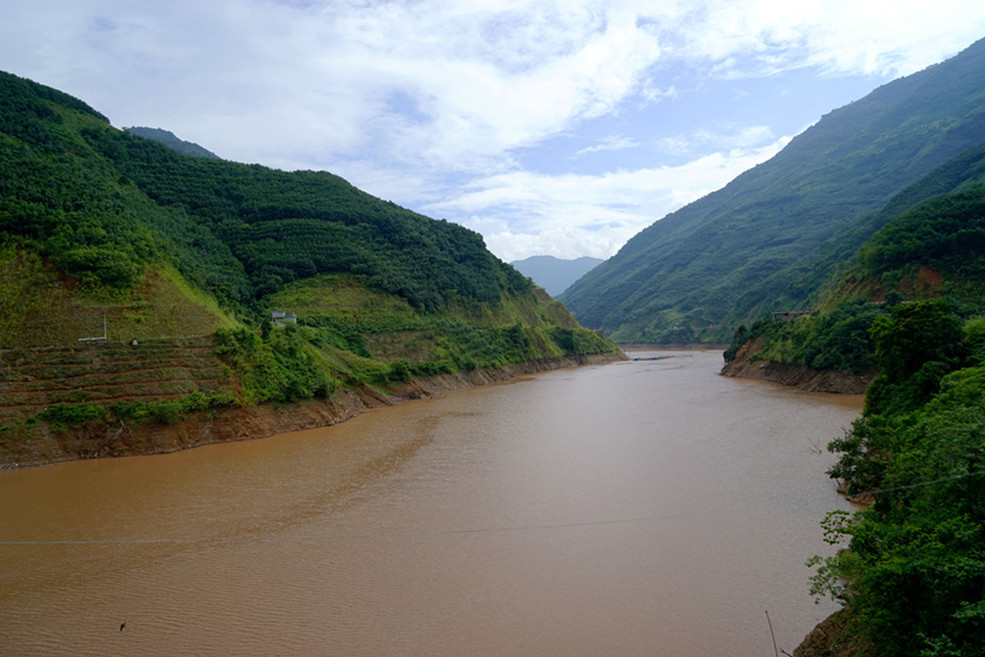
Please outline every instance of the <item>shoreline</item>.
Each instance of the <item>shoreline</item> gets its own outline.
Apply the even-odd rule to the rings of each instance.
[[[845,372],[812,370],[801,366],[771,361],[742,361],[734,360],[724,365],[720,374],[729,377],[766,380],[784,385],[793,386],[808,392],[821,392],[841,394],[863,394],[871,381],[872,377]]]
[[[760,340],[757,339],[742,346],[731,361],[725,362],[720,372],[722,376],[764,380],[795,387],[810,392],[821,392],[843,394],[864,394],[874,374],[861,375],[850,372],[827,370],[814,370],[803,366],[755,358],[761,347]]]
[[[367,387],[343,390],[327,400],[309,400],[284,405],[268,404],[194,412],[172,424],[103,425],[83,427],[57,434],[45,429],[42,435],[23,441],[5,441],[4,453],[0,454],[0,471],[15,470],[77,460],[163,454],[217,443],[259,439],[282,433],[333,426],[362,413],[412,400],[432,398],[456,390],[506,381],[518,376],[627,359],[623,353],[590,356],[550,358],[526,362],[491,370],[476,370],[412,380],[404,385],[383,390]]]

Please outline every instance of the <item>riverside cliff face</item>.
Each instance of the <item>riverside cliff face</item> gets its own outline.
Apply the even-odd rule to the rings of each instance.
[[[0,470],[36,466],[73,460],[168,453],[209,444],[261,438],[286,432],[332,426],[364,412],[409,400],[430,398],[458,389],[506,381],[516,376],[621,359],[624,355],[611,355],[542,359],[497,369],[476,370],[412,380],[406,384],[382,390],[366,387],[341,391],[328,400],[312,400],[283,405],[268,404],[196,412],[173,424],[151,423],[92,425],[58,433],[46,430],[26,440],[0,432]]]
[[[827,370],[814,370],[802,366],[759,359],[760,347],[758,338],[742,346],[738,351],[735,358],[724,365],[720,373],[725,376],[759,379],[797,387],[810,392],[825,392],[845,394],[863,394],[871,381],[873,375],[858,375],[853,373]]]

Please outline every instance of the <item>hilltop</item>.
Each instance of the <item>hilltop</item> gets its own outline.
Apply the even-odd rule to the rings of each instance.
[[[746,172],[721,189],[665,217],[635,236],[614,256],[574,283],[560,298],[584,325],[599,329],[620,342],[648,343],[728,340],[740,324],[749,324],[765,312],[811,307],[831,273],[888,220],[938,193],[932,185],[911,189],[914,183],[985,141],[985,41],[979,41],[950,60],[882,86],[861,99],[824,116],[771,159]]]
[[[336,421],[364,407],[514,373],[620,356],[617,346],[579,325],[566,309],[488,251],[479,235],[456,224],[431,219],[365,193],[329,172],[290,172],[183,154],[154,140],[113,128],[105,117],[82,101],[29,80],[0,72],[0,309],[5,320],[0,328],[0,463],[34,462],[82,456],[165,450],[205,441]],[[181,433],[180,445],[167,442]]]
[[[135,126],[124,129],[127,133],[138,136],[157,141],[166,145],[178,152],[187,155],[216,159],[220,157],[198,144],[180,139],[176,135],[169,131],[159,128],[152,128],[146,127]]]

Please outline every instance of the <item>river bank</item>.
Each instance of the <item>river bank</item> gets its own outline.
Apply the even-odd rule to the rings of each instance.
[[[795,387],[810,392],[823,392],[843,394],[863,394],[871,381],[874,375],[860,375],[850,372],[827,370],[815,370],[802,366],[756,358],[760,350],[760,340],[756,339],[742,346],[737,352],[735,358],[725,363],[720,373],[724,376],[765,380]]]
[[[446,374],[413,380],[403,385],[377,389],[368,387],[340,391],[327,400],[311,400],[288,404],[269,404],[218,409],[190,413],[175,423],[151,423],[107,425],[93,425],[59,433],[46,430],[27,439],[5,432],[0,434],[0,470],[9,470],[74,460],[169,453],[215,443],[258,439],[281,433],[329,426],[340,423],[362,413],[413,399],[430,398],[455,390],[505,381],[517,376],[622,359],[609,355],[536,360],[496,369]]]

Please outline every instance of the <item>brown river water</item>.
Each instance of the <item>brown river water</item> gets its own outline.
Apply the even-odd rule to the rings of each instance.
[[[0,474],[0,655],[147,656],[307,655],[534,656],[658,655],[767,657],[774,654],[767,611],[780,649],[791,652],[809,630],[837,607],[809,597],[807,558],[834,550],[823,542],[818,522],[832,509],[848,507],[824,473],[833,457],[818,452],[860,413],[861,397],[811,394],[766,383],[720,377],[720,351],[631,353],[664,357],[551,372],[368,413],[338,426],[166,455],[77,462]]]

